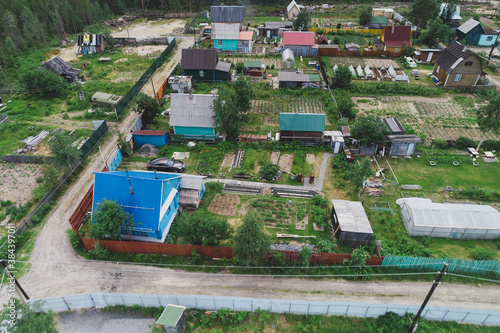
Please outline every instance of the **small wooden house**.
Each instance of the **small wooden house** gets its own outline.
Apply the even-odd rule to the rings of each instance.
[[[280,141],[295,141],[308,144],[321,144],[325,128],[325,114],[297,113],[280,113]]]
[[[296,3],[295,0],[292,0],[288,6],[287,7],[287,15],[290,20],[296,17],[300,12],[300,11],[304,10],[305,7]]]
[[[428,64],[429,63],[433,63],[437,57],[441,54],[442,50],[440,49],[427,49],[417,48],[414,52],[414,57],[416,62],[419,63],[424,63]]]
[[[483,73],[482,64],[481,60],[475,53],[458,42],[456,42],[442,51],[438,58],[436,58],[433,73],[437,77],[444,87],[461,88],[468,88],[476,86]]]
[[[410,38],[411,38],[411,26],[407,25],[408,26],[397,26],[391,25],[393,26],[386,26],[384,30],[383,41],[385,45],[384,51],[389,51],[398,53],[402,51],[404,47],[411,47],[412,45]]]
[[[237,23],[241,26],[244,21],[244,6],[227,6],[221,5],[223,6],[211,6],[210,16],[212,23]]]
[[[318,53],[318,46],[315,42],[315,33],[308,31],[288,31],[283,33],[283,49],[289,48],[297,58],[299,56],[308,57],[317,57]]]
[[[465,39],[467,45],[482,46],[490,46],[494,45],[497,41],[498,36],[498,32],[490,28],[483,27],[481,23],[471,18],[463,24],[459,26],[456,30],[456,37],[460,40]]]
[[[261,61],[257,61],[245,60],[244,63],[244,70],[245,74],[247,74],[251,76],[261,76],[263,71],[262,65]]]
[[[57,56],[52,59],[44,63],[42,62],[41,67],[54,73],[64,78],[69,82],[72,82],[79,79],[79,74],[81,70],[72,67],[60,57]]]
[[[305,74],[301,72],[295,72],[279,71],[278,74],[279,88],[300,88],[306,83],[307,83],[311,82],[309,74]]]
[[[224,62],[220,61],[217,54],[217,50],[213,49],[182,49],[181,67],[185,76],[192,76],[193,80],[202,81],[226,81],[230,79],[230,73],[231,63]]]
[[[361,202],[342,200],[331,200],[332,204],[332,210],[331,217],[333,225],[334,234],[338,240],[339,245],[349,246],[353,247],[365,245],[370,241],[373,230]]]
[[[349,43],[345,45],[346,49],[346,50],[351,51],[359,51],[360,47],[358,44],[353,43]]]

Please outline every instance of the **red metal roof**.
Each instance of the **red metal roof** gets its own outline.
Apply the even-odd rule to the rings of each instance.
[[[313,32],[284,32],[283,40],[283,44],[286,45],[309,45],[311,46],[315,44],[315,33]]]
[[[391,47],[401,47],[405,45],[409,47],[412,45],[410,40],[411,36],[411,26],[386,26],[384,32],[384,42],[386,46]]]
[[[137,130],[133,132],[132,135],[140,135],[157,136],[163,136],[167,133],[166,131],[154,130]]]

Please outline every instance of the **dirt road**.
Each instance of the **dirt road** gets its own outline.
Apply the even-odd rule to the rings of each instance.
[[[266,276],[191,273],[156,267],[89,261],[80,258],[71,248],[66,232],[69,227],[68,219],[90,186],[93,180],[92,172],[102,170],[103,162],[97,154],[75,183],[60,200],[37,237],[30,260],[31,268],[25,275],[21,277],[20,282],[30,297],[37,298],[92,292],[113,292],[166,294],[226,295],[269,298],[318,300],[340,300],[377,303],[420,304],[430,288],[430,283],[351,282],[339,280],[316,280],[295,278],[283,279]],[[479,309],[500,310],[500,288],[493,286],[449,285],[445,283],[438,287],[429,305],[438,306],[448,306]],[[181,49],[186,41],[182,41],[181,47],[176,47],[173,59],[158,75],[164,79],[169,71],[180,58]],[[120,124],[116,126],[117,130],[127,133],[137,114],[132,113]],[[105,143],[101,144],[104,156],[108,155],[116,142],[116,134]],[[7,300],[6,289],[0,291],[0,300],[4,305]]]

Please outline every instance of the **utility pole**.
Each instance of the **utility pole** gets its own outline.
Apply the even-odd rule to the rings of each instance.
[[[448,263],[444,263],[444,265],[438,276],[434,282],[430,290],[420,308],[418,312],[414,318],[410,327],[408,331],[408,333],[414,333],[417,327],[417,322],[426,305],[430,299],[433,293],[437,287],[439,285],[442,278],[446,273],[448,267]]]
[[[152,78],[153,76],[152,74],[150,77],[151,84],[152,84],[153,94],[155,97],[156,94]]]
[[[9,270],[4,261],[5,260],[0,259],[0,263],[11,277],[14,279],[15,284],[26,300],[29,300],[30,298],[21,286],[18,281],[15,277]]]

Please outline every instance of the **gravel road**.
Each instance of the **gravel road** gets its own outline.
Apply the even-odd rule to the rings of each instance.
[[[70,246],[66,231],[69,227],[68,219],[93,182],[92,172],[103,169],[103,163],[100,156],[95,153],[86,170],[60,200],[37,237],[30,259],[31,266],[29,271],[20,278],[20,282],[31,298],[37,298],[93,292],[112,292],[158,294],[229,295],[236,296],[289,299],[350,301],[376,303],[392,303],[413,305],[421,304],[430,287],[430,283],[351,282],[342,280],[287,278],[274,278],[270,276],[249,276],[221,274],[192,273],[163,268],[91,261],[85,260],[78,256]],[[443,283],[436,291],[429,304],[433,306],[449,306],[500,311],[500,288],[496,286],[464,285]],[[131,113],[122,123],[113,126],[118,130],[127,134],[137,114]],[[177,47],[172,61],[157,75],[165,75],[180,58],[181,47]],[[104,157],[109,154],[116,142],[116,134],[113,133],[112,138],[102,145]],[[0,291],[0,302],[5,304],[7,297],[5,288]]]

